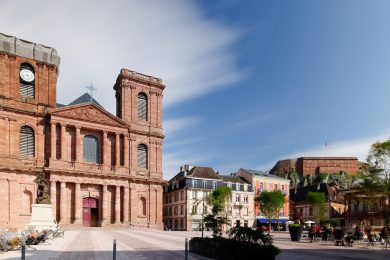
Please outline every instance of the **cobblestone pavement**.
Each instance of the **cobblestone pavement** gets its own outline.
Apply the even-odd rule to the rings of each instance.
[[[368,259],[373,260],[390,260],[390,247],[387,249],[367,247],[336,246],[332,243],[321,243],[323,242],[310,243],[307,239],[303,238],[300,242],[292,242],[290,239],[289,234],[285,232],[279,233],[272,233],[274,240],[274,244],[282,250],[281,254],[277,256],[276,260],[327,260],[331,259],[350,260],[364,260]]]
[[[54,240],[50,240],[48,244],[34,246],[35,250],[27,248],[26,259],[30,260],[61,259],[77,260],[75,259],[100,260],[112,260],[113,239],[117,239],[117,260],[127,259],[135,259],[139,260],[150,259],[167,259],[171,260],[178,259],[184,259],[185,238],[190,238],[196,236],[200,236],[200,232],[157,231],[133,229],[82,229],[78,230],[69,230],[65,232],[65,238],[57,238]],[[0,259],[20,259],[21,255],[20,251],[7,252],[9,253],[0,254]],[[190,254],[188,258],[192,260],[199,259],[207,259]]]
[[[27,249],[26,260],[64,259],[77,260],[75,259],[100,260],[112,259],[113,238],[117,240],[117,259],[135,259],[139,260],[150,259],[184,259],[184,244],[185,238],[190,238],[196,236],[200,236],[200,232],[161,231],[157,231],[134,229],[112,229],[90,228],[91,229],[69,230],[65,232],[65,238],[58,238],[54,240],[50,240],[49,243],[35,246],[36,250],[31,249]],[[275,245],[282,249],[282,253],[275,258],[278,260],[326,260],[330,259],[353,260],[369,259],[376,260],[390,260],[390,249],[378,249],[334,246],[330,244],[314,243],[309,243],[305,239],[300,242],[291,242],[287,232],[272,233]],[[20,259],[20,251],[7,252],[9,253],[0,254],[0,259]],[[207,259],[202,257],[189,254],[189,259],[193,260],[198,259]]]

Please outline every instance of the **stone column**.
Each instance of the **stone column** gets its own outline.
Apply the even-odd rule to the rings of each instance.
[[[83,148],[81,144],[80,135],[81,131],[81,127],[77,126],[76,127],[75,143],[76,155],[76,160],[77,162],[81,162],[82,160],[82,148]]]
[[[107,140],[108,142],[107,136],[107,132],[105,131],[103,131],[103,156],[102,154],[103,163],[101,164],[108,165],[108,147]]]
[[[120,186],[116,186],[115,199],[115,224],[120,224]]]
[[[60,195],[60,223],[63,224],[61,225],[66,224],[67,206],[67,195],[66,186],[66,182],[61,182]]]
[[[124,212],[124,217],[123,222],[126,224],[128,224],[129,220],[129,186],[127,185],[125,186],[124,187],[124,204],[123,208]]]
[[[56,125],[55,123],[51,123],[51,151],[50,158],[51,160],[55,160],[56,158]]]
[[[81,193],[81,187],[80,183],[75,183],[75,222],[73,223],[77,224],[81,224],[81,220],[82,218],[81,213],[82,215]]]
[[[103,185],[102,188],[102,195],[103,199],[102,208],[103,213],[102,216],[102,224],[107,224],[109,223],[108,218],[109,220],[109,215],[108,201],[108,192],[107,185]]]
[[[66,152],[66,125],[62,123],[61,124],[61,156],[61,160],[65,160],[67,159],[65,154]]]
[[[117,132],[116,135],[116,139],[115,141],[116,149],[115,153],[116,157],[115,162],[115,166],[120,166],[120,136]]]
[[[54,220],[57,220],[56,207],[56,183],[55,181],[51,181],[50,184],[50,194],[51,204],[53,207],[53,216]]]
[[[129,139],[127,135],[125,135],[124,138],[124,167],[129,167]]]

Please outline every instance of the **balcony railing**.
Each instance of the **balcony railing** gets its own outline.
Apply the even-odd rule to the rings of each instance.
[[[71,161],[51,160],[49,160],[49,162],[48,167],[52,169],[60,169],[66,171],[82,171],[90,173],[119,174],[128,174],[129,172],[128,168],[126,168],[122,166],[112,166],[99,164],[87,163]]]

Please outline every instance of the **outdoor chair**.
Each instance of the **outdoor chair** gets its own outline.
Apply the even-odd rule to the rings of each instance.
[[[364,235],[362,234],[358,235],[355,235],[350,238],[349,243],[350,246],[356,246],[358,247],[365,243]]]
[[[334,238],[335,244],[336,246],[340,245],[344,245],[345,243],[344,235],[344,231],[340,229],[336,229],[334,232]]]

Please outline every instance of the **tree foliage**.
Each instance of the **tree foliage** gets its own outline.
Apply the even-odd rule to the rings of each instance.
[[[280,191],[274,191],[270,192],[266,191],[262,191],[255,199],[255,202],[259,204],[261,210],[269,220],[269,225],[271,225],[271,219],[275,218],[279,219],[279,213],[284,204],[285,200],[285,195]]]
[[[387,178],[390,172],[390,137],[389,139],[383,142],[379,142],[379,141],[371,145],[367,160],[370,164],[373,167],[382,169]]]
[[[371,145],[367,160],[370,164],[375,170],[379,170],[384,172],[384,176],[373,174],[364,178],[357,189],[360,196],[359,199],[364,200],[373,206],[383,202],[384,199],[390,200],[390,138],[382,142],[377,142]],[[387,203],[387,208],[384,213],[386,222],[389,223],[390,221],[390,203]]]
[[[212,192],[207,199],[207,203],[212,206],[212,212],[206,216],[204,220],[207,226],[213,230],[213,236],[222,235],[222,225],[227,223],[226,205],[228,198],[232,195],[232,191],[230,187],[219,187]]]
[[[328,219],[329,215],[328,213],[327,200],[325,193],[321,192],[309,192],[307,195],[306,199],[312,206],[314,219],[316,223],[319,223]]]

